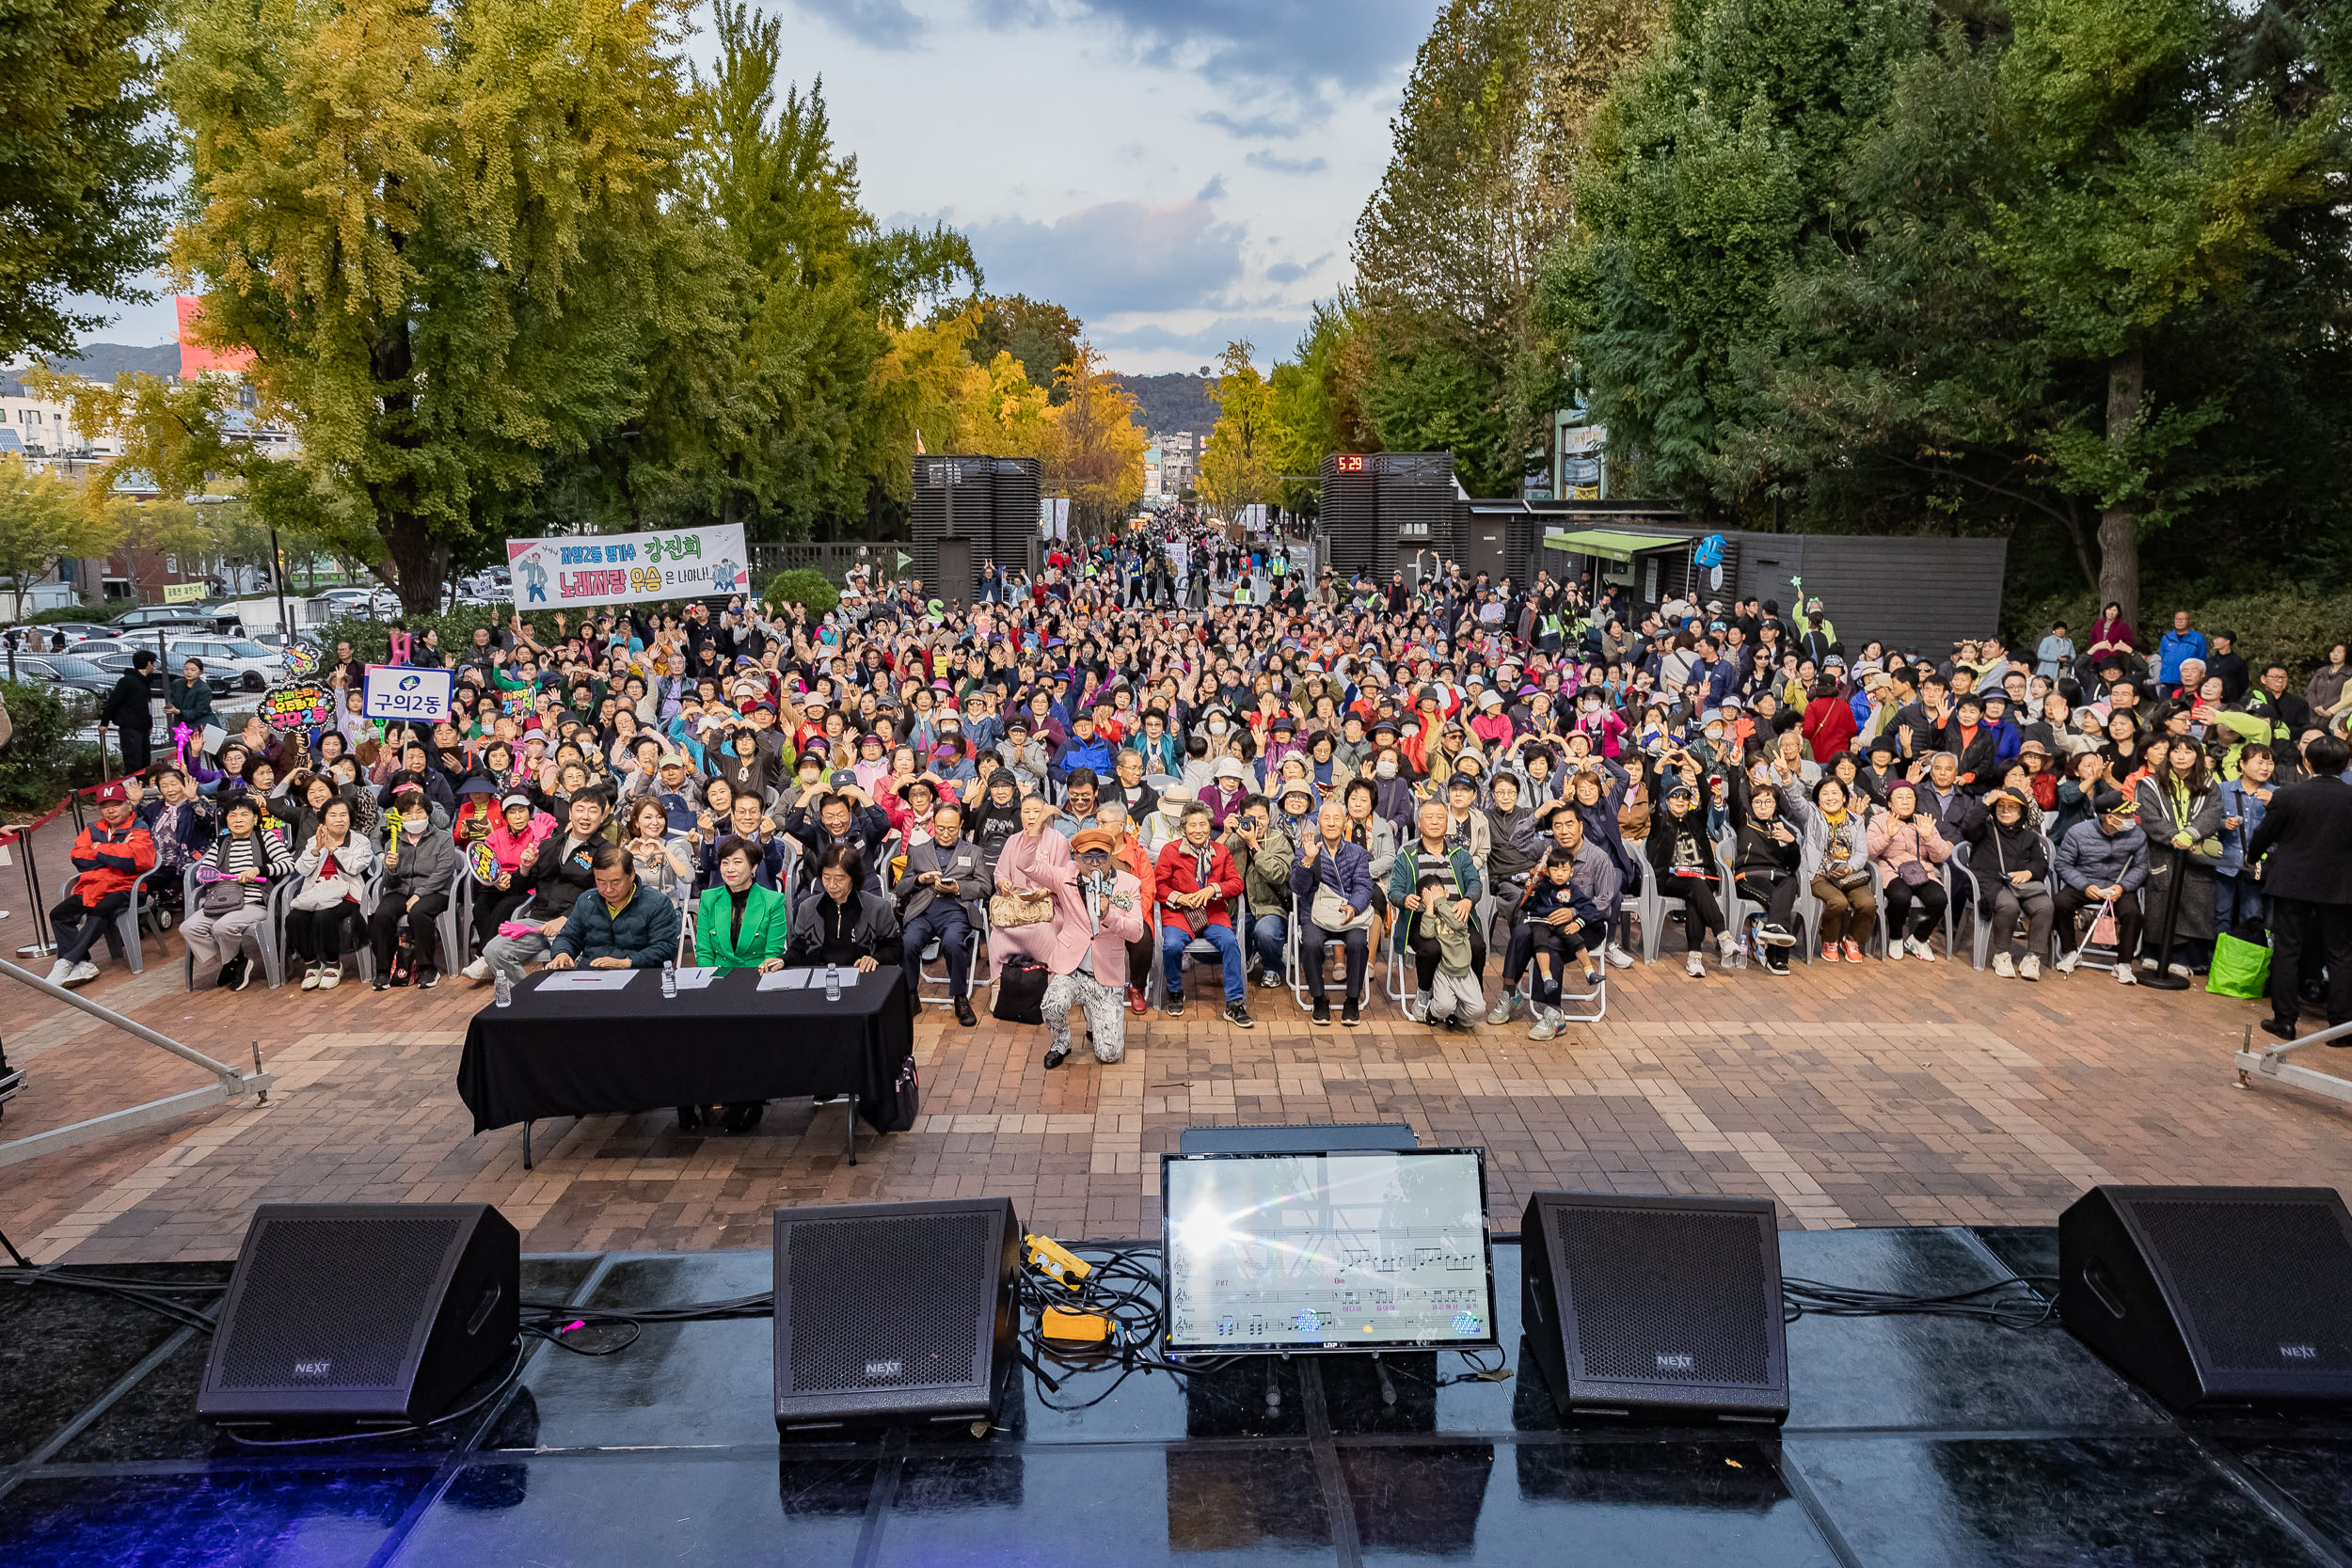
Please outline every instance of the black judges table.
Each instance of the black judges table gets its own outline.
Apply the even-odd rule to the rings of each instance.
[[[665,998],[657,971],[636,971],[623,990],[548,989],[549,971],[525,977],[508,1007],[483,1006],[469,1023],[456,1079],[461,1099],[473,1114],[476,1133],[522,1123],[529,1165],[529,1123],[539,1118],[645,1112],[690,1104],[733,1103],[806,1096],[850,1096],[852,1117],[862,1116],[879,1133],[911,1127],[917,1101],[911,1013],[898,967],[887,964],[845,985],[839,1001],[827,1001],[822,988],[760,990],[755,970],[729,971]],[[855,1159],[853,1120],[849,1131],[851,1164]]]

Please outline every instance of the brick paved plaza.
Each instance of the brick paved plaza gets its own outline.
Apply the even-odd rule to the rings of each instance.
[[[454,980],[431,992],[339,990],[186,994],[177,936],[137,978],[112,965],[88,994],[211,1054],[246,1063],[255,1038],[278,1085],[266,1106],[212,1110],[7,1168],[0,1225],[38,1260],[117,1261],[230,1256],[256,1203],[290,1200],[485,1200],[521,1227],[528,1250],[764,1247],[768,1212],[783,1203],[1006,1195],[1030,1224],[1066,1235],[1133,1236],[1152,1231],[1157,1155],[1193,1122],[1406,1119],[1425,1141],[1484,1145],[1490,1152],[1495,1214],[1512,1227],[1526,1194],[1549,1187],[1772,1195],[1791,1227],[2048,1221],[2089,1181],[2326,1182],[2352,1191],[2352,1117],[2287,1088],[2237,1089],[2229,1059],[2257,1006],[2218,998],[2127,990],[2091,974],[2029,985],[1939,964],[1799,965],[1786,981],[1757,972],[1694,982],[1665,961],[1618,976],[1607,1022],[1533,1044],[1523,1024],[1439,1038],[1378,1003],[1366,1028],[1312,1030],[1284,992],[1254,993],[1259,1028],[1233,1031],[1207,1006],[1132,1031],[1126,1062],[1106,1069],[1080,1055],[1050,1076],[1041,1069],[1041,1033],[988,1021],[970,1032],[930,1009],[916,1027],[926,1112],[913,1132],[879,1137],[861,1127],[859,1165],[845,1163],[841,1107],[780,1101],[752,1135],[679,1133],[669,1112],[540,1124],[535,1171],[525,1171],[515,1131],[473,1136],[453,1077],[467,1020],[488,993]],[[9,980],[7,1047],[34,1081],[0,1121],[9,1138],[202,1085],[199,1071]],[[22,914],[0,925],[0,937],[21,941]]]

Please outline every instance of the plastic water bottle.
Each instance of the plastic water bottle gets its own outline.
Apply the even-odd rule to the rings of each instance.
[[[511,1006],[513,999],[513,985],[507,973],[502,969],[496,970],[495,993],[495,1005],[499,1007],[502,1008]]]
[[[666,998],[675,998],[677,993],[677,984],[675,961],[665,961],[661,970],[661,994]]]
[[[826,1000],[831,1001],[838,1001],[841,995],[839,969],[837,963],[829,962],[826,969]]]
[[[1750,942],[1749,928],[1744,923],[1735,946],[1734,965],[1735,969],[1743,971],[1749,967],[1749,958]]]

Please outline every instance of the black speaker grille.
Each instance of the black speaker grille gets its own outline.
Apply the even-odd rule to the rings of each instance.
[[[218,1381],[225,1388],[362,1389],[392,1387],[399,1383],[406,1352],[424,1317],[444,1259],[464,1227],[458,1218],[323,1219],[261,1221]]]
[[[2352,1253],[2331,1206],[2321,1203],[2139,1199],[2130,1205],[2153,1254],[2169,1272],[2187,1335],[2201,1346],[2216,1371],[2352,1371],[2352,1350],[2344,1325],[2352,1320]]]
[[[1561,1309],[1573,1317],[1583,1379],[1604,1382],[1660,1382],[1714,1386],[1766,1385],[1771,1380],[1770,1351],[1758,1303],[1779,1304],[1768,1286],[1755,1216],[1560,1205],[1548,1208],[1554,1249],[1570,1300]]]
[[[997,1222],[991,1212],[788,1223],[785,1243],[791,1308],[788,1393],[855,1392],[977,1383],[984,1380],[985,1330],[995,1309]]]

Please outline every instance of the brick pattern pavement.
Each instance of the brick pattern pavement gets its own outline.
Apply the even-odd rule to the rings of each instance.
[[[2352,1192],[2352,1115],[2288,1089],[2236,1089],[2229,1057],[2259,1008],[2225,999],[2125,990],[2092,973],[2027,985],[1950,964],[1799,965],[1788,980],[1753,971],[1693,982],[1670,961],[1614,974],[1608,1020],[1532,1043],[1524,1023],[1440,1037],[1375,1002],[1367,1028],[1313,1030],[1284,991],[1252,991],[1259,1027],[1235,1031],[1206,1006],[1131,1030],[1126,1061],[1103,1069],[1079,1053],[1059,1071],[1041,1070],[1041,1032],[993,1022],[968,1032],[930,1009],[916,1028],[926,1111],[910,1133],[860,1136],[860,1164],[844,1160],[841,1108],[781,1101],[753,1135],[679,1133],[669,1112],[541,1124],[536,1171],[524,1171],[514,1131],[474,1136],[453,1081],[466,1020],[487,995],[457,980],[428,993],[395,991],[184,993],[177,938],[135,979],[114,965],[87,992],[202,1051],[246,1062],[255,1040],[279,1085],[266,1106],[215,1109],[5,1169],[0,1225],[36,1259],[104,1262],[231,1256],[256,1203],[289,1200],[489,1200],[516,1221],[530,1251],[765,1247],[777,1204],[1008,1195],[1030,1225],[1063,1235],[1139,1236],[1155,1229],[1157,1156],[1191,1123],[1406,1119],[1425,1141],[1487,1148],[1494,1214],[1512,1228],[1528,1194],[1549,1188],[1771,1196],[1790,1226],[2046,1223],[2089,1182],[2326,1182]],[[35,1083],[0,1118],[2,1139],[201,1085],[199,1071],[11,982],[0,1031]]]

